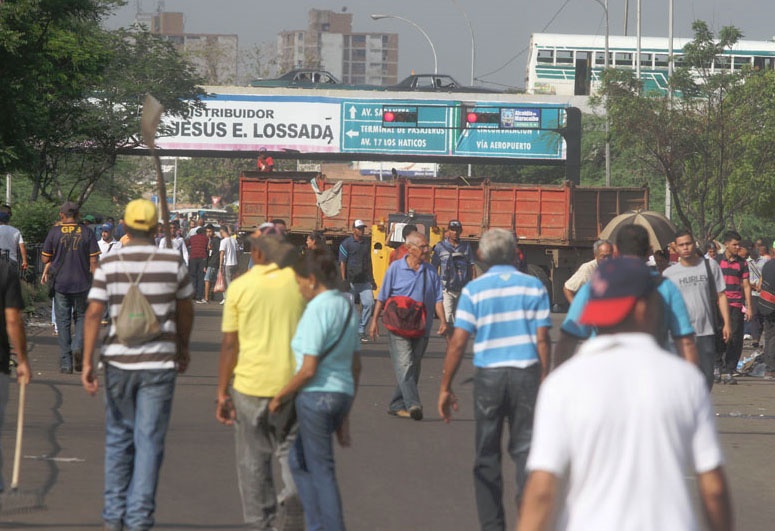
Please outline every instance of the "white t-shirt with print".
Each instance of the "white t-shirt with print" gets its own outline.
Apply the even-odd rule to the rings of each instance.
[[[219,251],[224,251],[224,257],[223,266],[237,266],[237,244],[234,238],[229,237],[221,239]]]

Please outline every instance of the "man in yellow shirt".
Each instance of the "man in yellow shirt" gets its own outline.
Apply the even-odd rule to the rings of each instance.
[[[251,237],[251,252],[254,265],[248,272],[233,281],[228,288],[222,323],[223,336],[220,355],[216,418],[221,423],[235,426],[238,478],[245,522],[253,529],[271,529],[276,525],[277,507],[290,499],[297,500],[295,488],[287,461],[288,451],[295,437],[296,428],[288,422],[293,405],[290,401],[276,414],[269,414],[268,406],[273,396],[283,388],[295,372],[295,363],[290,343],[305,306],[292,268],[279,268],[273,260],[280,254],[285,243],[275,236]],[[271,470],[272,453],[277,455],[283,479],[283,491],[276,497]]]

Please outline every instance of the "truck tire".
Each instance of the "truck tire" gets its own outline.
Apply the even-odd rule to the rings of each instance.
[[[546,289],[550,299],[550,308],[552,303],[552,287],[551,282],[548,275],[542,267],[532,264],[528,264],[527,269],[529,274],[539,279],[542,283]]]

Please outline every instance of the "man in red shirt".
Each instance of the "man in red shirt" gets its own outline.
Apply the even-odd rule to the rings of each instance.
[[[257,163],[257,167],[259,172],[269,172],[273,171],[274,166],[274,162],[272,157],[268,155],[266,149],[262,148],[259,152]]]
[[[195,302],[200,303],[204,303],[204,277],[206,266],[207,254],[207,248],[209,240],[205,233],[205,229],[200,226],[195,234],[190,237],[188,241],[189,255],[189,272],[194,289]]]

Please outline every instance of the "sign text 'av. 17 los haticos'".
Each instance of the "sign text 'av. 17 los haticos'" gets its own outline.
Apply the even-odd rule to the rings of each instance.
[[[323,153],[338,152],[340,132],[339,104],[319,98],[269,97],[242,95],[216,95],[203,99],[203,107],[192,106],[185,117],[164,117],[162,124],[162,134],[156,144],[163,149],[215,151],[225,150],[240,151],[256,151],[263,149],[270,151],[298,151],[304,153]]]

